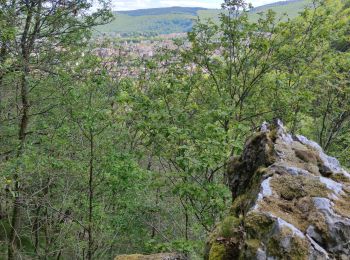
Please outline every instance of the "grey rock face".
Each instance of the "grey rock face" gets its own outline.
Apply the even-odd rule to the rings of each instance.
[[[291,136],[285,129],[281,121],[277,120],[273,125],[264,124],[257,133],[247,140],[242,156],[234,158],[229,162],[228,173],[233,199],[233,203],[230,215],[223,221],[224,225],[219,223],[208,242],[206,259],[256,259],[260,260],[269,259],[345,259],[350,260],[350,174],[342,167],[337,159],[327,155],[318,144],[301,135]]]

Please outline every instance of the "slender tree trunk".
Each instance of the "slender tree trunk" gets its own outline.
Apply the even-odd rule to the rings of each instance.
[[[94,137],[92,131],[90,131],[90,151],[89,172],[89,215],[88,236],[88,253],[87,251],[88,256],[88,260],[92,260],[93,248],[92,250],[93,244],[93,232],[92,228],[93,222],[93,206],[94,192],[93,187],[94,159]]]
[[[18,137],[20,142],[19,147],[17,153],[17,159],[22,155],[26,139],[26,135],[29,118],[29,111],[28,88],[27,75],[29,71],[27,62],[29,61],[25,61],[24,69],[21,81],[21,101],[22,105],[21,114],[21,119],[19,129],[19,133]],[[16,248],[16,243],[17,233],[19,229],[20,223],[20,206],[21,202],[20,195],[20,187],[19,176],[17,172],[14,176],[14,184],[15,182],[14,193],[13,208],[11,220],[11,229],[9,234],[8,255],[8,260],[14,259],[14,255]]]
[[[186,206],[185,211],[185,240],[188,241],[189,239],[189,218],[188,209]]]
[[[38,255],[39,251],[38,252],[39,246],[39,228],[40,230],[39,223],[39,218],[41,209],[41,205],[39,205],[36,210],[34,223],[33,224],[33,231],[32,231],[34,234],[34,250],[37,255]]]
[[[158,214],[159,214],[158,210],[159,204],[159,196],[160,190],[161,189],[157,188],[156,195],[156,200],[155,205],[157,210],[156,214],[157,212],[156,221],[158,218]],[[151,237],[152,239],[155,238],[156,232],[156,227],[154,227],[158,224],[156,223],[154,223],[153,227],[152,225],[152,230]],[[148,170],[150,170],[151,167],[150,166]]]
[[[6,42],[2,43],[2,45],[0,49],[0,64],[2,64],[4,62],[6,54],[6,43],[4,43]],[[0,70],[0,110],[1,108],[2,101],[3,85],[3,79],[5,72]],[[0,111],[1,113],[1,109]]]
[[[19,141],[19,146],[17,152],[17,158],[19,158],[23,153],[24,148],[26,140],[26,134],[28,125],[29,117],[29,90],[28,81],[27,77],[29,73],[29,62],[30,52],[28,44],[28,36],[32,19],[33,12],[32,8],[28,7],[29,8],[24,29],[21,40],[21,50],[23,67],[20,88],[21,103],[20,118],[18,137]],[[19,229],[20,223],[20,205],[21,201],[20,196],[20,189],[19,176],[17,172],[14,176],[14,193],[13,208],[11,220],[11,229],[9,233],[8,252],[8,260],[13,260],[16,248],[17,233]]]

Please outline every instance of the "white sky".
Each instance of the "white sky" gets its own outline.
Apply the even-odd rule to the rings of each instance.
[[[188,7],[194,7],[217,8],[221,8],[221,4],[225,1],[221,0],[112,0],[113,6],[113,10],[119,11],[126,10],[130,10],[150,8],[165,7],[179,6]],[[254,7],[262,5],[279,1],[280,0],[248,0],[248,2],[252,3]]]

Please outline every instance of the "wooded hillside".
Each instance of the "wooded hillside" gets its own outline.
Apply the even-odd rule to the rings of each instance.
[[[333,0],[317,1],[293,19],[279,19],[273,11],[262,12],[256,20],[249,19],[249,7],[242,1],[225,1],[225,11],[218,23],[204,21],[195,25],[186,39],[176,39],[171,47],[162,47],[150,58],[125,53],[122,46],[115,46],[109,38],[96,42],[91,36],[95,26],[109,21],[112,17],[107,5],[92,13],[90,1],[0,0],[0,259],[111,259],[120,254],[137,253],[182,252],[192,259],[202,259],[208,235],[227,213],[232,201],[231,193],[228,187],[227,162],[230,157],[241,154],[247,137],[264,122],[280,118],[292,134],[302,134],[320,144],[327,154],[335,156],[345,167],[349,167],[350,145],[350,4],[348,0]],[[101,55],[105,49],[114,51],[107,55]]]

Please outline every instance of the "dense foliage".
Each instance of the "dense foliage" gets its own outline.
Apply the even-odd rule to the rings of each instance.
[[[0,0],[0,240],[0,259],[110,259],[119,253],[146,253],[175,250],[187,253],[194,259],[201,258],[206,237],[224,214],[231,201],[225,177],[227,159],[241,152],[245,138],[263,122],[278,118],[282,119],[292,132],[301,133],[320,143],[327,152],[335,156],[349,168],[350,142],[350,21],[350,2],[338,0],[316,2],[294,19],[277,18],[273,11],[260,15],[256,21],[251,21],[248,16],[249,7],[242,1],[226,0],[223,6],[226,10],[218,23],[198,23],[184,41],[177,39],[173,48],[160,50],[150,59],[136,59],[117,51],[106,57],[97,55],[99,49],[109,47],[110,42],[96,43],[90,38],[92,28],[111,17],[104,4],[96,13],[89,10],[91,1],[15,1]]]

